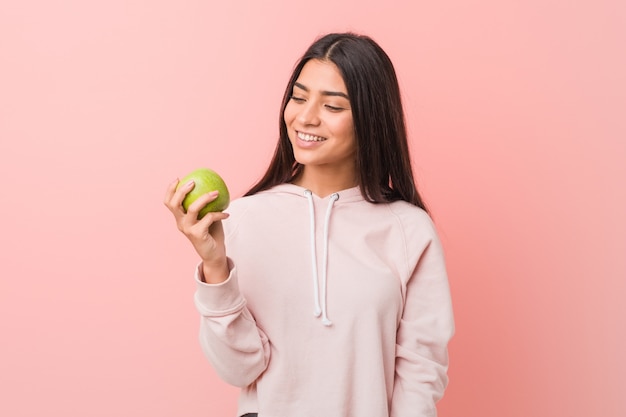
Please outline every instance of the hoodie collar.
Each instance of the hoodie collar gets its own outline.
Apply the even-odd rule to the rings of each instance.
[[[332,193],[324,197],[321,197],[311,192],[311,195],[315,201],[327,201],[335,194],[339,195],[339,199],[336,202],[336,204],[341,204],[358,201],[364,201],[359,185],[354,187],[349,188]],[[306,198],[305,191],[309,191],[307,188],[297,185],[289,183],[285,183],[273,187],[269,192],[286,193],[296,195],[300,197]]]

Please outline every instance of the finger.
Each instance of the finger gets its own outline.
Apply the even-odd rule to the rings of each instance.
[[[195,200],[188,208],[188,213],[195,213],[196,215],[208,204],[216,199],[219,195],[218,191],[212,191],[202,195]]]
[[[187,212],[190,216],[194,216],[200,221],[199,213],[209,204],[215,200],[219,197],[219,191],[215,190],[208,193],[204,194],[199,197],[187,208]]]
[[[228,215],[222,215],[222,213],[217,213],[209,212],[201,219],[199,218],[199,214],[206,205],[216,199],[219,195],[218,191],[214,191],[202,195],[195,200],[188,208],[186,213],[182,214],[178,221],[180,230],[190,230],[196,226],[202,220],[202,224],[199,226],[199,230],[207,230],[212,221],[216,221],[224,219],[228,217]]]
[[[208,212],[202,219],[198,221],[199,227],[207,228],[208,229],[212,228],[215,223],[219,223],[220,221],[225,220],[229,217],[229,214],[224,212]]]
[[[218,212],[208,212],[203,218],[188,226],[188,235],[193,236],[193,240],[205,240],[210,234],[212,238],[220,237],[214,234],[221,230],[221,221],[226,219],[229,217],[229,213]],[[185,217],[188,217],[193,214],[190,214]]]
[[[176,188],[179,182],[179,178],[177,178],[169,184],[166,190],[166,192],[164,198],[164,204],[169,207],[169,204],[173,197],[176,191]]]
[[[179,184],[172,197],[170,201],[171,207],[175,209],[178,213],[185,213],[185,212],[182,206],[182,203],[186,196],[195,186],[195,183],[192,179],[184,184]]]

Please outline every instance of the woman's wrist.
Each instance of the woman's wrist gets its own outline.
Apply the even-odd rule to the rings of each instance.
[[[210,262],[203,261],[202,266],[203,281],[209,284],[218,284],[226,281],[230,274],[229,268],[226,260],[224,258],[223,262]]]

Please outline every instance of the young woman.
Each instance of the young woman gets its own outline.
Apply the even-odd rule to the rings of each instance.
[[[257,414],[261,417],[377,417],[436,416],[436,405],[447,384],[447,345],[455,329],[443,252],[435,229],[415,185],[410,163],[403,111],[394,67],[385,52],[369,37],[348,33],[329,34],[314,42],[299,61],[288,83],[281,110],[280,139],[266,175],[243,197],[233,201],[227,213],[211,213],[197,221],[198,210],[218,196],[214,191],[193,203],[186,214],[180,204],[193,183],[176,190],[178,180],[170,184],[164,201],[202,260],[196,271],[197,289],[194,300],[201,316],[200,345],[214,368],[225,381],[241,388],[238,415]]]

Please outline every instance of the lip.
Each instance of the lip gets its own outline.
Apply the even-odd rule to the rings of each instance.
[[[300,134],[322,137],[324,136],[322,136],[307,132],[299,131],[295,130],[294,133],[297,145],[302,148],[313,148],[319,146],[328,140],[326,139],[322,141],[307,141],[300,138]]]

